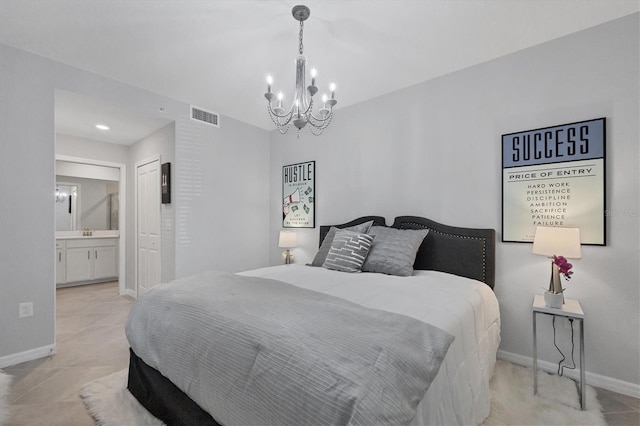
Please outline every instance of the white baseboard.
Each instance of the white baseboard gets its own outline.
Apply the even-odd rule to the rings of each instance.
[[[592,386],[603,388],[618,393],[623,394],[637,398],[640,398],[640,385],[585,371],[585,379],[586,383]],[[532,367],[533,363],[533,358],[505,351],[499,350],[497,354],[497,358],[527,367]],[[558,368],[557,364],[546,361],[538,360],[538,368],[549,373],[557,373]],[[563,374],[575,380],[579,380],[579,369],[573,370],[569,370],[565,369]]]
[[[129,296],[135,299],[137,296],[135,291],[131,289],[125,289],[123,295]]]
[[[28,350],[23,352],[13,354],[2,357],[0,357],[0,368],[4,368],[10,366],[37,359],[45,357],[52,355],[56,353],[56,344],[45,346]]]

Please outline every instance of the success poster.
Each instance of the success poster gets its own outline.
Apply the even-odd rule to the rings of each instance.
[[[580,228],[582,244],[605,245],[605,137],[606,133],[605,118],[580,122],[502,135],[502,242],[532,242],[537,226],[563,226]]]

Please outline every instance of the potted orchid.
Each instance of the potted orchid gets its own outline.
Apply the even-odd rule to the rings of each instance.
[[[553,308],[561,308],[564,301],[563,291],[565,290],[562,286],[560,277],[561,273],[567,281],[570,279],[573,273],[572,269],[573,265],[567,261],[566,257],[553,255],[552,260],[552,271],[550,283],[548,290],[544,296],[546,305]]]

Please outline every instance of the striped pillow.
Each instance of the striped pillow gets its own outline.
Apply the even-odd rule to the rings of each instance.
[[[322,266],[329,269],[345,272],[360,272],[371,247],[374,236],[366,234],[345,230],[337,230],[336,232],[328,254]]]
[[[331,227],[329,231],[326,235],[321,245],[310,266],[314,266],[321,267],[326,259],[326,257],[330,249],[335,233],[339,228],[335,227]],[[372,226],[374,222],[373,220],[367,222],[349,227],[343,229],[360,233],[367,233]]]

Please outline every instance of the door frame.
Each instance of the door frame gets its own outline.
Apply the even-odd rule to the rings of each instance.
[[[126,194],[126,190],[127,186],[126,181],[126,164],[83,158],[55,154],[56,161],[63,161],[75,163],[101,166],[110,167],[119,169],[119,197],[118,228],[119,232],[118,245],[119,249],[118,260],[118,289],[119,295],[132,295],[126,286]]]
[[[158,169],[160,172],[161,158],[160,154],[156,154],[135,163],[134,176],[134,240],[135,255],[134,256],[134,293],[133,297],[137,298],[139,294],[138,271],[138,195],[138,168],[147,164],[157,161],[158,163]],[[160,216],[160,256],[162,256],[162,212],[160,204],[158,207],[158,213]],[[160,276],[162,280],[162,275],[160,270]]]

